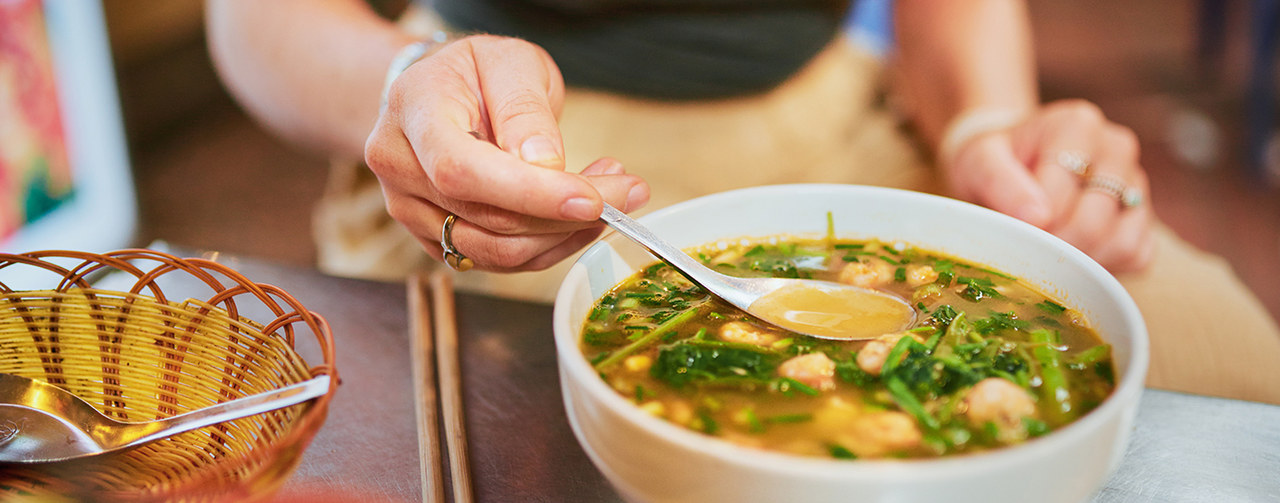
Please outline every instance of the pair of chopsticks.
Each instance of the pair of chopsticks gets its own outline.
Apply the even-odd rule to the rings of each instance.
[[[452,278],[446,271],[436,271],[428,276],[416,275],[409,278],[407,285],[410,319],[411,358],[413,369],[423,500],[428,503],[444,502],[445,492],[440,443],[439,417],[443,419],[444,437],[449,461],[453,499],[454,503],[471,503],[473,499],[462,405],[461,378]]]

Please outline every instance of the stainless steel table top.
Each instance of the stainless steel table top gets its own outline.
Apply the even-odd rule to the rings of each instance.
[[[224,261],[253,279],[283,287],[332,324],[342,381],[325,425],[305,453],[300,467],[280,492],[281,499],[304,499],[319,495],[339,501],[398,502],[422,501],[408,342],[408,319],[404,285],[327,277],[311,270],[281,266],[243,258]],[[466,414],[475,496],[480,502],[612,502],[621,500],[586,457],[570,431],[561,400],[551,328],[551,307],[458,293],[457,312]],[[1098,502],[1280,502],[1280,406],[1148,390],[1142,399],[1131,446],[1118,470],[1094,500]]]

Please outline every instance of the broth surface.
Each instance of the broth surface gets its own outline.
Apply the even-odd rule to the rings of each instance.
[[[844,458],[922,458],[976,452],[1025,441],[1064,426],[1097,406],[1115,387],[1111,352],[1080,314],[1016,278],[966,262],[899,243],[771,238],[762,240],[712,244],[690,252],[708,266],[730,275],[790,277],[835,281],[885,292],[906,299],[916,312],[911,327],[874,328],[872,319],[863,324],[873,341],[830,341],[772,328],[705,292],[664,263],[651,264],[601,297],[585,320],[581,350],[611,387],[646,412],[691,429],[746,446],[804,455]]]
[[[780,288],[761,297],[750,305],[750,311],[761,318],[790,330],[834,339],[851,340],[872,339],[882,334],[906,329],[914,318],[914,313],[910,306],[897,298],[862,289],[846,288],[831,289],[800,284]]]

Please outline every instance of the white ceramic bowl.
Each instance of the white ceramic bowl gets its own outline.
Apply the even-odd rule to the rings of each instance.
[[[1069,426],[1021,445],[981,454],[931,460],[870,460],[848,461],[802,457],[745,448],[682,428],[644,413],[609,387],[596,373],[579,350],[580,332],[591,304],[608,289],[655,259],[616,233],[589,249],[567,275],[555,301],[554,326],[563,396],[572,429],[589,457],[625,499],[635,502],[929,501],[964,502],[1078,502],[1088,498],[1104,483],[1125,452],[1148,366],[1148,340],[1144,323],[1134,302],[1111,275],[1080,251],[1044,231],[988,209],[950,199],[908,191],[849,185],[778,185],[713,194],[656,211],[639,220],[658,235],[682,248],[725,239],[779,235],[826,235],[827,212],[831,212],[838,237],[898,240],[983,264],[1030,281],[1086,315],[1112,347],[1118,378],[1115,393],[1096,409]]]

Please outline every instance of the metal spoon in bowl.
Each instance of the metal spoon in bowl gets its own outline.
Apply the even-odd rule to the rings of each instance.
[[[77,396],[57,386],[15,375],[0,373],[0,464],[32,464],[67,460],[107,453],[133,447],[188,431],[293,405],[324,395],[330,384],[330,375],[321,375],[306,381],[271,391],[244,397],[156,421],[125,423],[108,417]]]
[[[798,333],[824,339],[843,340],[863,340],[906,329],[915,321],[916,312],[906,300],[884,292],[828,281],[781,278],[744,278],[729,276],[713,271],[677,248],[659,238],[646,228],[617,209],[605,203],[600,219],[619,232],[644,247],[710,293],[765,322]]]

